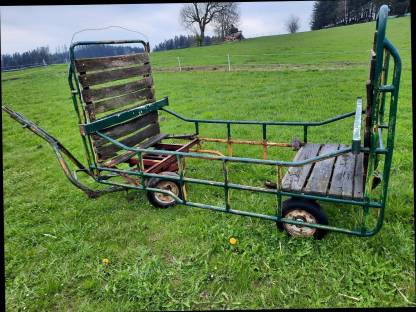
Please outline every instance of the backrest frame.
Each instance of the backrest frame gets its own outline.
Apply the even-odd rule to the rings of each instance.
[[[68,78],[74,106],[80,126],[88,125],[124,111],[127,103],[133,102],[134,106],[126,110],[155,102],[155,98],[149,56],[150,48],[149,43],[141,40],[114,40],[110,41],[84,41],[71,44],[70,49],[70,62]],[[108,57],[87,59],[75,58],[75,48],[79,46],[98,45],[104,44],[139,44],[143,46],[144,53],[139,53]],[[82,139],[87,160],[90,167],[95,168],[100,163],[114,156],[119,148],[111,143],[104,146],[100,139],[92,133],[83,133],[81,128]],[[148,127],[142,134],[135,133],[135,138],[143,140],[143,136],[160,133],[157,109],[150,109],[146,114],[150,116],[135,115],[131,120],[123,121],[132,125],[122,127],[129,135],[137,129],[132,126]],[[101,84],[137,76],[137,80],[119,85],[94,89],[95,85],[103,86]],[[110,111],[109,115],[101,117],[96,115]],[[144,101],[136,106],[135,101]],[[144,119],[141,123],[134,119]],[[128,66],[121,68],[113,69],[120,66]],[[127,133],[121,133],[121,137]]]

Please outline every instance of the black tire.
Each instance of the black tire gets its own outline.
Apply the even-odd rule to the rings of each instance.
[[[159,178],[150,178],[147,182],[147,187],[157,188],[169,190],[176,194],[179,198],[183,199],[181,187],[178,182],[170,180]],[[154,206],[158,208],[166,208],[174,206],[176,203],[175,199],[169,196],[162,193],[153,192],[151,191],[147,191],[147,197],[150,203]],[[173,172],[162,172],[161,175],[180,177],[177,173]]]
[[[323,225],[327,225],[329,224],[327,215],[320,206],[319,204],[314,201],[296,198],[292,198],[283,202],[282,207],[282,217],[297,220],[295,219],[301,220],[305,222],[309,222]],[[325,230],[314,228],[293,225],[286,223],[278,222],[278,228],[287,232],[289,236],[296,237],[308,237],[312,236],[318,240],[322,239],[328,232]]]

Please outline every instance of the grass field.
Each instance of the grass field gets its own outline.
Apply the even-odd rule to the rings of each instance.
[[[412,161],[410,32],[410,18],[389,19],[388,36],[401,52],[403,64],[395,147],[384,228],[372,238],[361,238],[331,233],[321,241],[292,239],[277,230],[272,222],[205,211],[179,206],[165,210],[153,209],[143,193],[115,193],[92,200],[70,185],[62,173],[52,151],[45,142],[23,129],[8,117],[3,117],[3,172],[5,232],[6,304],[9,311],[74,310],[82,311],[212,309],[415,306],[415,278]],[[151,57],[155,68],[175,66],[176,56],[181,56],[185,65],[215,65],[214,57],[225,59],[227,53],[234,55],[259,55],[234,57],[233,64],[288,64],[287,68],[275,71],[245,70],[231,72],[199,71],[154,73],[157,97],[169,96],[171,109],[186,116],[222,119],[288,120],[320,120],[354,110],[356,96],[365,96],[369,52],[375,23],[363,24],[292,35],[265,37],[217,46],[153,53]],[[66,79],[67,66],[58,65],[2,74],[3,102],[49,131],[79,158],[84,157]],[[353,120],[348,119],[334,125],[310,130],[310,142],[333,142],[350,144]],[[275,198],[245,192],[231,193],[238,209],[273,212]],[[272,173],[257,166],[231,168],[231,182],[245,181],[258,186]],[[346,225],[356,222],[356,211],[353,207],[323,204],[333,225]],[[212,188],[191,186],[191,199],[213,204],[222,204],[222,192]],[[221,179],[221,170],[210,163],[191,163],[187,164],[189,176]],[[190,128],[163,114],[162,128],[164,132],[184,133]],[[302,136],[302,129],[280,128],[274,132],[281,142]],[[233,134],[243,140],[261,137],[261,129],[239,127]],[[235,154],[261,158],[261,148],[235,148]],[[203,134],[222,137],[227,133],[222,127],[201,127]],[[292,159],[293,152],[273,153],[273,157]],[[239,240],[234,247],[227,242],[230,236]],[[110,260],[108,265],[103,264],[104,257]],[[291,64],[299,65],[291,71]]]

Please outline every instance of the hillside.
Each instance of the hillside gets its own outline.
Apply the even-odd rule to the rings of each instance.
[[[321,30],[298,33],[291,35],[268,36],[245,40],[241,42],[233,42],[210,46],[174,50],[152,53],[152,60],[155,66],[177,66],[177,56],[181,58],[182,65],[194,65],[227,64],[227,54],[231,54],[231,64],[267,64],[271,63],[312,64],[318,64],[330,62],[367,62],[376,22],[370,22]],[[399,18],[389,19],[387,35],[397,46],[405,60],[410,54],[410,16]]]

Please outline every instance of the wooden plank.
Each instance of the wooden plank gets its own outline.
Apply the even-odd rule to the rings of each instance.
[[[282,190],[289,191],[300,192],[302,189],[308,176],[312,166],[312,164],[308,164],[303,166],[297,167],[289,167],[287,172],[282,181]],[[293,161],[300,161],[314,157],[318,154],[321,144],[312,144],[308,143],[301,147],[301,149],[297,153]]]
[[[306,193],[311,193],[323,195],[326,195],[330,180],[333,168],[335,161],[335,156],[315,163],[312,169],[312,171],[307,183],[303,190]],[[320,150],[319,155],[322,155],[334,152],[338,149],[338,144],[325,144]]]
[[[158,119],[158,111],[153,111],[142,116],[136,117],[136,118],[125,123],[115,125],[111,127],[105,129],[100,132],[114,139],[118,139],[119,138],[125,136],[149,125],[153,123],[157,123]],[[94,141],[95,146],[98,147],[104,145],[108,143],[108,141],[101,137],[97,135],[91,135]]]
[[[151,68],[149,64],[147,64],[137,67],[125,68],[117,69],[109,71],[104,71],[92,73],[88,73],[79,75],[79,80],[81,84],[84,88],[117,80],[130,78],[137,76],[137,77],[145,75],[149,75],[151,72]]]
[[[170,155],[167,157],[161,162],[145,170],[145,172],[150,173],[158,173],[162,172],[170,167],[172,164],[177,163],[177,159],[175,155]],[[194,139],[177,150],[177,151],[182,152],[188,152],[191,147],[195,145],[200,141],[197,137],[196,139]]]
[[[363,163],[364,155],[365,154],[361,153],[356,156],[355,168],[354,175],[354,186],[353,197],[358,199],[362,199],[363,198],[364,180],[364,165]]]
[[[84,72],[100,70],[108,69],[118,67],[123,67],[132,66],[140,64],[148,63],[149,61],[148,53],[135,53],[137,54],[122,55],[107,57],[90,58],[80,59],[75,60],[75,65],[78,72]]]
[[[355,155],[351,153],[348,153],[337,156],[335,164],[331,181],[330,187],[328,191],[328,195],[349,199],[353,197],[353,186],[355,166]],[[340,148],[346,148],[346,145],[341,145]]]
[[[85,103],[95,102],[101,100],[105,98],[119,96],[124,94],[134,92],[143,89],[152,87],[153,81],[151,77],[146,77],[140,80],[122,84],[96,89],[82,89],[82,98]]]
[[[94,114],[98,114],[102,113],[126,106],[135,102],[146,100],[140,104],[142,105],[154,102],[152,89],[143,89],[136,92],[128,93],[118,97],[106,99],[98,102],[87,104],[89,106],[94,106]]]
[[[160,133],[160,128],[158,123],[152,123],[147,127],[119,141],[123,144],[127,146],[134,146],[151,137],[155,135]],[[122,148],[112,143],[102,146],[96,148],[97,154],[99,154],[99,158],[106,159],[115,156],[116,152],[122,149]]]
[[[120,155],[119,155],[105,163],[104,165],[108,167],[112,167],[120,163],[124,162],[128,160],[135,155],[135,151],[129,151],[125,153]],[[147,148],[162,140],[169,135],[165,134],[158,134],[153,137],[148,139],[147,141],[143,143],[138,145],[137,147],[142,148]]]

